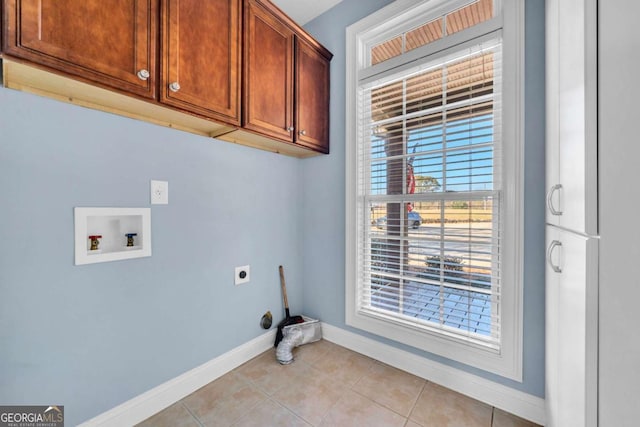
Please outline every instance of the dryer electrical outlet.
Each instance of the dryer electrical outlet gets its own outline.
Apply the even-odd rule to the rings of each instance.
[[[248,283],[250,280],[250,267],[251,266],[247,265],[246,266],[242,266],[238,267],[235,268],[235,285],[239,285],[241,284]]]

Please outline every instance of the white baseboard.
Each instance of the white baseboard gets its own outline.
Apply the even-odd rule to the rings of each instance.
[[[396,348],[328,324],[322,323],[323,338],[342,346],[408,372],[425,379],[541,425],[545,425],[545,404],[544,399],[522,392],[451,367]],[[276,330],[274,329],[202,365],[197,367],[81,424],[81,427],[117,427],[136,424],[157,413],[265,351],[273,345]]]
[[[544,399],[519,391],[483,378],[413,354],[328,324],[322,322],[322,331],[324,339],[415,375],[513,414],[541,425],[545,425],[545,403]]]
[[[131,426],[140,422],[157,413],[242,364],[272,347],[274,342],[276,330],[274,329],[232,350],[201,365],[103,413],[81,424],[80,427],[112,427]]]

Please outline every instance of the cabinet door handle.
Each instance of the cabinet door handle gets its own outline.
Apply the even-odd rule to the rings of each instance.
[[[179,91],[181,87],[179,83],[177,82],[173,82],[169,85],[169,89],[173,92],[177,92]]]
[[[137,77],[141,80],[145,81],[149,79],[150,75],[149,71],[145,69],[142,69],[137,72]]]
[[[562,189],[562,184],[557,184],[553,186],[552,186],[548,192],[547,194],[547,198],[546,199],[548,208],[552,215],[559,216],[560,216],[564,213],[562,211],[556,210],[553,204],[553,200],[552,200],[554,193],[558,190]]]
[[[293,126],[289,126],[288,128],[287,126],[287,131],[292,132],[294,131],[294,127]]]
[[[298,133],[303,136],[306,135],[306,131],[304,130],[302,130]]]
[[[547,251],[547,261],[552,269],[555,273],[562,273],[562,269],[558,266],[553,263],[552,256],[554,251],[556,247],[561,247],[562,245],[561,241],[553,240],[549,246],[548,250]]]

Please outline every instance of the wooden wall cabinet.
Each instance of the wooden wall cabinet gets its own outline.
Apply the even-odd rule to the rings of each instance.
[[[329,59],[320,51],[303,39],[296,38],[296,70],[295,74],[296,126],[295,142],[324,153],[329,153],[329,113],[330,66]],[[326,110],[327,114],[317,114]]]
[[[106,3],[96,0],[2,0],[3,12],[2,51],[5,86],[204,135],[298,157],[304,157],[329,152],[329,64],[332,54],[314,40],[268,0],[122,0]]]
[[[240,125],[240,104],[239,100],[241,52],[241,4],[239,0],[165,0],[162,5],[162,16],[161,31],[162,37],[161,52],[162,64],[159,94],[161,102],[189,111],[236,125]]]
[[[229,140],[244,139],[254,140],[258,145],[263,137],[274,138],[289,144],[288,150],[308,149],[322,153],[329,153],[329,83],[331,53],[302,31],[285,15],[269,2],[258,0],[245,0],[243,123],[243,129],[222,137]],[[251,131],[254,135],[248,135],[245,130]]]
[[[52,0],[7,0],[6,5],[8,27],[6,53],[125,93],[159,100],[164,104],[234,125],[240,125],[239,103],[241,38],[241,0],[212,0],[204,2],[196,0],[144,0],[122,1],[107,4],[97,0],[68,0],[64,2]],[[159,31],[157,23],[160,3],[162,15]],[[162,36],[158,49],[158,34]],[[159,75],[157,63],[162,64]]]
[[[286,24],[255,1],[246,1],[245,6],[244,85],[245,89],[243,95],[244,103],[243,124],[245,128],[280,139],[292,142],[294,133],[293,110],[293,55],[294,33]]]
[[[6,26],[4,33],[4,53],[19,58],[101,85],[147,98],[155,98],[156,72],[157,0],[141,0],[110,2],[108,8],[103,1],[95,0],[4,0],[4,19]]]

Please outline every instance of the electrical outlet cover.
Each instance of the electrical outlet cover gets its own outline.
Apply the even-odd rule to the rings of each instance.
[[[251,266],[247,265],[246,266],[242,266],[238,267],[235,268],[235,285],[239,285],[241,284],[248,283],[250,280],[250,267]]]
[[[168,181],[163,181],[151,180],[150,186],[151,200],[151,204],[168,204]]]

